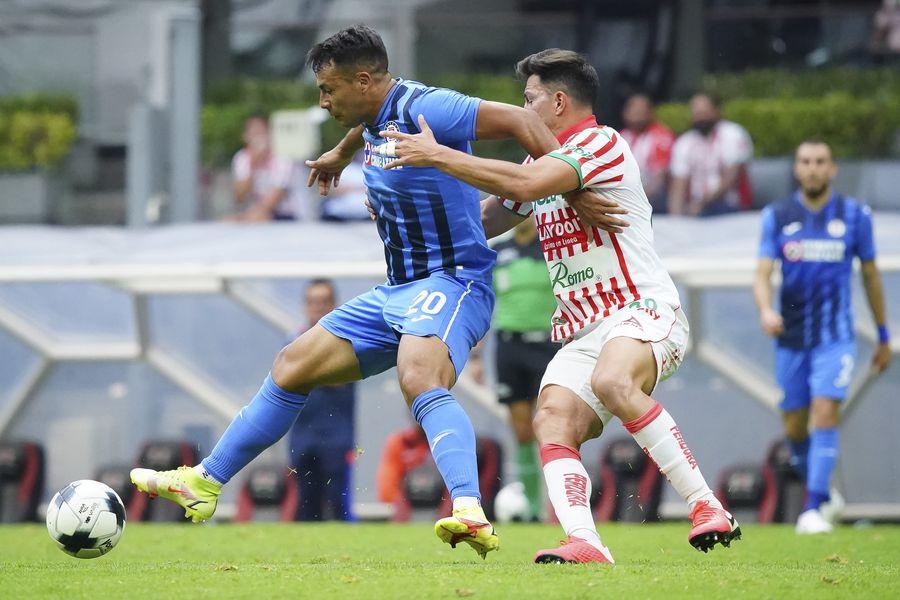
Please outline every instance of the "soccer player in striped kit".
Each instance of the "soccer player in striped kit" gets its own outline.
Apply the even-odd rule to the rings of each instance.
[[[793,467],[806,482],[807,498],[795,530],[800,534],[830,533],[834,511],[823,510],[830,499],[830,480],[838,455],[840,409],[855,367],[856,347],[851,304],[851,276],[854,257],[858,257],[868,302],[878,330],[878,344],[872,359],[872,373],[881,373],[891,361],[884,295],[879,271],[876,266],[871,211],[866,205],[833,191],[831,183],[837,172],[829,144],[814,138],[800,144],[795,153],[794,173],[801,187],[790,198],[767,206],[762,212],[762,232],[754,290],[762,331],[775,338],[776,377],[785,394],[780,405]],[[774,310],[771,277],[778,260],[782,275],[779,310]]]
[[[398,157],[390,166],[432,166],[497,196],[482,201],[482,216],[488,238],[498,234],[534,213],[558,308],[552,320],[553,339],[564,344],[548,366],[543,378],[534,425],[551,502],[568,538],[559,548],[539,550],[535,562],[614,562],[609,550],[600,540],[589,505],[592,484],[577,452],[582,443],[600,434],[605,424],[616,415],[689,505],[692,524],[688,542],[706,552],[718,543],[727,546],[740,536],[740,528],[708,487],[688,446],[670,414],[650,394],[658,382],[672,375],[683,360],[690,330],[675,287],[654,249],[650,205],[642,187],[639,169],[627,145],[616,130],[598,124],[591,110],[600,84],[595,70],[579,53],[552,48],[522,59],[516,69],[524,83],[525,108],[537,112],[562,143],[561,148],[522,165],[474,157],[436,143],[428,130],[427,120],[420,117],[421,135],[382,132],[394,145],[380,149]],[[628,210],[627,227],[611,233],[586,225],[562,194],[590,187]]]
[[[483,557],[500,544],[480,505],[474,431],[467,415],[449,391],[464,366],[470,350],[488,329],[494,300],[491,282],[496,253],[488,247],[480,219],[478,190],[435,169],[382,169],[386,159],[373,150],[388,142],[377,135],[379,131],[417,132],[416,115],[427,115],[439,140],[466,154],[474,139],[515,138],[527,151],[540,155],[558,147],[558,142],[538,116],[519,107],[472,98],[459,93],[393,77],[388,71],[388,56],[379,34],[364,25],[343,30],[311,48],[307,58],[320,90],[320,105],[351,131],[337,147],[308,164],[312,169],[309,182],[325,194],[359,149],[365,148],[364,176],[387,262],[388,281],[336,308],[280,352],[256,397],[243,409],[200,465],[163,472],[135,468],[131,478],[140,490],[178,502],[195,522],[208,519],[214,512],[221,486],[289,429],[315,386],[349,383],[397,366],[401,390],[428,438],[431,451],[453,499],[453,515],[436,522],[435,533],[446,543],[466,542]]]

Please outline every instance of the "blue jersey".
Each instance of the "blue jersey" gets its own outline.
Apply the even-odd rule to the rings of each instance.
[[[365,145],[364,175],[369,201],[377,215],[377,227],[385,249],[389,283],[393,285],[419,280],[437,272],[490,284],[495,254],[487,245],[480,217],[479,192],[473,187],[434,168],[407,167],[385,170],[383,165],[393,159],[373,153],[372,148],[388,142],[377,134],[382,130],[393,130],[405,133],[419,133],[418,114],[424,116],[438,143],[470,153],[470,141],[475,140],[475,124],[480,101],[451,90],[429,87],[417,82],[398,79],[388,94],[374,123],[367,123],[363,133]]]
[[[870,208],[856,200],[835,193],[819,211],[813,212],[802,203],[798,192],[788,199],[766,207],[762,214],[762,235],[759,256],[780,260],[783,278],[780,297],[781,312],[784,322],[784,331],[777,341],[779,346],[796,349],[816,347],[821,344],[854,340],[851,300],[851,274],[854,255],[862,261],[874,260],[875,252]]]

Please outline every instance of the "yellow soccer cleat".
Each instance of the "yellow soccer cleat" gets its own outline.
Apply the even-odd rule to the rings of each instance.
[[[130,475],[131,481],[137,486],[138,490],[149,494],[151,498],[161,497],[176,503],[185,508],[185,517],[191,519],[195,524],[211,518],[216,508],[221,486],[204,479],[197,474],[192,467],[182,466],[175,470],[165,471],[156,471],[151,469],[137,468],[131,470]]]
[[[499,538],[493,527],[488,521],[480,505],[453,510],[453,516],[442,518],[435,523],[435,533],[441,540],[455,548],[457,543],[461,541],[466,542],[484,559],[488,552],[499,549]]]

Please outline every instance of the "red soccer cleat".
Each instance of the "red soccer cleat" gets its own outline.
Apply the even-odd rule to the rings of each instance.
[[[571,563],[590,563],[615,564],[612,557],[607,548],[602,551],[583,539],[570,535],[567,540],[561,540],[559,548],[540,550],[535,555],[534,562],[540,564],[554,563],[558,564]]]
[[[719,543],[726,548],[730,547],[731,541],[741,539],[741,531],[739,525],[732,515],[723,509],[711,506],[708,501],[698,501],[691,512],[690,517],[692,524],[692,528],[689,534],[689,541],[692,546],[699,550],[706,552],[714,548],[715,544]]]

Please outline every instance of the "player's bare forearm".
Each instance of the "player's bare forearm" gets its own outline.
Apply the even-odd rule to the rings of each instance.
[[[560,147],[559,142],[547,126],[535,112],[519,107],[502,103],[487,101],[482,101],[479,106],[476,124],[476,139],[515,139],[533,157],[539,157]]]
[[[676,177],[671,180],[668,192],[668,207],[670,214],[677,215],[685,214],[685,209],[688,187],[688,179],[685,177]]]
[[[767,258],[761,258],[758,263],[753,288],[754,299],[760,314],[760,327],[765,334],[771,336],[779,335],[784,332],[783,317],[772,306],[772,289],[771,278],[774,268],[774,260]]]
[[[861,262],[861,270],[867,298],[876,325],[886,325],[886,308],[885,304],[882,280],[880,273],[874,261]]]
[[[491,196],[481,201],[481,218],[486,237],[490,239],[508,231],[520,223],[526,218],[502,206],[496,196]]]

